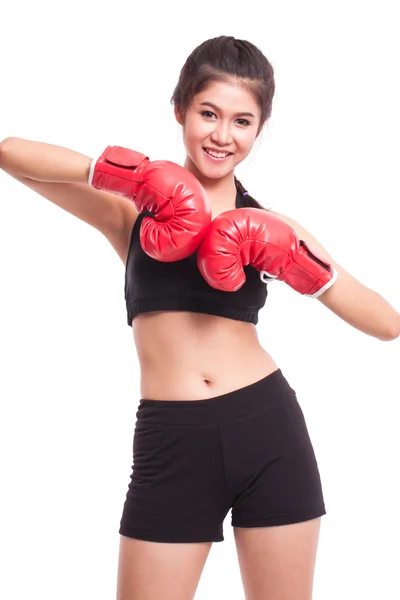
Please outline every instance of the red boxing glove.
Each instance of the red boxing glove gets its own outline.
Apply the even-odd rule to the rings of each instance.
[[[304,241],[300,241],[292,227],[279,217],[267,211],[250,207],[229,210],[215,218],[208,229],[198,251],[198,268],[210,286],[223,291],[236,291],[241,288],[245,281],[244,266],[251,265],[261,272],[261,279],[265,282],[276,279],[285,282],[295,290],[304,295],[316,298],[329,288],[337,278],[336,270],[330,265],[316,256],[308,247]]]
[[[142,248],[150,257],[163,262],[176,261],[185,258],[196,251],[211,221],[211,209],[205,190],[193,174],[177,164],[167,161],[150,161],[145,155],[119,146],[108,146],[97,161],[92,161],[88,182],[92,187],[124,196],[133,201],[139,211],[150,211],[154,215],[143,219],[140,231],[140,240]]]

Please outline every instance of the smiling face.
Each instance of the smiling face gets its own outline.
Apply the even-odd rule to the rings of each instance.
[[[212,82],[205,90],[195,95],[183,118],[176,107],[175,114],[178,121],[183,127],[183,136],[187,154],[185,167],[192,172],[201,180],[218,180],[228,177],[233,177],[234,168],[248,156],[259,132],[261,111],[254,96],[242,84],[230,82]]]

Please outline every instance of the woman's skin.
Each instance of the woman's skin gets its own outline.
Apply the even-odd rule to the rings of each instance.
[[[214,397],[248,385],[266,376],[278,368],[272,356],[260,345],[254,324],[206,314],[173,311],[139,314],[133,319],[132,326],[141,372],[140,390],[142,398],[161,400],[196,400]],[[187,155],[184,166],[196,176],[205,188],[212,208],[212,218],[235,207],[236,189],[234,181],[234,168],[248,156],[259,133],[260,123],[260,110],[254,97],[243,87],[234,83],[214,82],[196,96],[184,116],[175,109],[175,115],[182,128]],[[131,231],[138,214],[134,204],[119,196],[91,188],[87,183],[91,158],[65,148],[9,137],[0,144],[0,167],[28,187],[95,227],[105,235],[125,264]],[[381,340],[392,340],[400,336],[400,314],[381,296],[359,282],[340,266],[308,231],[287,216],[279,215],[291,225],[297,233],[315,252],[335,267],[338,273],[337,281],[317,299],[352,326]],[[208,155],[209,150],[230,153],[225,159],[216,160]]]

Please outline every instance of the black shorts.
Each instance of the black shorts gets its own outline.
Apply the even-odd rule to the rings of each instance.
[[[309,520],[326,514],[318,466],[302,410],[294,392],[279,369],[260,381],[226,394],[208,399],[191,401],[141,400],[138,408],[133,443],[133,463],[131,479],[125,501],[119,531],[122,535],[143,540],[162,542],[223,542],[223,521],[231,508],[231,525],[235,527],[259,527],[289,524]]]

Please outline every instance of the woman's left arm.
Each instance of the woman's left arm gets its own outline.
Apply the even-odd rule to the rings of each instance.
[[[300,239],[306,242],[316,255],[325,260],[335,268],[338,275],[335,283],[322,294],[317,299],[334,313],[352,326],[365,333],[383,341],[390,341],[400,337],[400,313],[393,308],[385,299],[376,292],[361,283],[335,262],[322,245],[304,228],[291,218],[269,210],[291,225]]]

